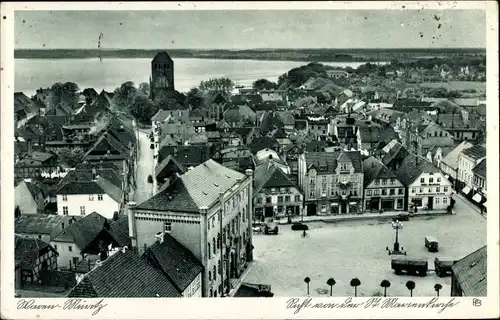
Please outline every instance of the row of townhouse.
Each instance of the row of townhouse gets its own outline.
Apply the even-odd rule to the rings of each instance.
[[[378,158],[371,156],[363,160],[360,151],[342,151],[328,152],[305,152],[299,159],[299,186],[303,192],[305,209],[304,215],[326,215],[349,214],[367,212],[391,211],[406,210],[411,206],[421,209],[432,210],[445,210],[451,203],[452,185],[442,172],[432,163],[423,158],[406,153],[403,157],[396,157],[389,150]]]

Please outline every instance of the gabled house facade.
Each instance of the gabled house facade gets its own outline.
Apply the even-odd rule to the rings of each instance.
[[[304,192],[305,204],[307,207],[307,215],[332,215],[354,213],[359,213],[362,209],[363,183],[363,166],[360,153],[356,151],[342,151],[331,152],[305,152],[299,159],[299,185]]]
[[[399,211],[405,209],[405,187],[402,182],[400,182],[395,173],[389,169],[379,160],[372,156],[363,161],[364,179],[364,211],[374,212],[387,211]]]
[[[397,177],[407,188],[408,199],[407,202],[408,206],[412,206],[417,208],[417,210],[446,210],[451,203],[452,184],[437,167],[423,158],[412,155],[408,155],[400,167],[396,172]]]
[[[254,177],[254,199],[253,199],[255,211],[254,212],[254,221],[261,221],[267,218],[279,218],[287,216],[298,216],[303,214],[302,210],[303,196],[299,188],[293,183],[285,172],[273,162],[260,164],[255,170]]]

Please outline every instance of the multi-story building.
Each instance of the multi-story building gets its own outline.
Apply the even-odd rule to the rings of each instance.
[[[204,267],[202,286],[202,296],[211,297],[231,295],[231,288],[241,275],[248,262],[252,260],[252,184],[252,170],[247,170],[246,175],[227,168],[210,159],[183,174],[151,198],[134,208],[135,204],[129,204],[129,223],[132,246],[141,254],[156,242],[156,238],[168,233],[176,240],[194,254]]]
[[[445,173],[445,177],[451,181],[455,188],[459,189],[458,188],[457,180],[458,176],[458,159],[461,152],[466,149],[470,148],[474,145],[466,141],[463,141],[452,150],[446,155],[442,159],[439,164],[439,168]]]
[[[77,169],[69,171],[59,184],[56,192],[57,202],[57,211],[59,215],[79,215],[84,216],[93,212],[96,212],[109,219],[113,218],[114,212],[121,212],[124,201],[123,180],[115,170],[111,169],[94,167],[93,169]]]
[[[458,159],[458,174],[457,178],[458,182],[458,188],[461,189],[464,194],[469,195],[473,187],[473,170],[482,160],[486,158],[486,149],[484,145],[476,145],[469,148],[465,149],[459,154]]]
[[[360,151],[336,151],[332,152],[306,152],[299,157],[299,185],[302,189],[304,193],[305,203],[307,207],[307,215],[314,215],[343,214],[360,212],[362,208],[363,182],[363,168]]]
[[[364,179],[364,211],[372,211],[377,212],[381,210],[386,211],[390,211],[405,210],[405,186],[399,180],[394,172],[389,169],[379,160],[372,156],[363,161]]]
[[[254,204],[255,212],[254,220],[264,220],[264,218],[272,217],[294,216],[302,214],[302,210],[303,196],[301,192],[291,180],[285,172],[273,162],[271,161],[255,168],[254,181]]]
[[[400,167],[396,172],[397,177],[407,188],[407,192],[408,198],[407,202],[408,206],[414,206],[419,210],[423,209],[430,210],[445,210],[451,202],[452,184],[436,166],[424,158],[412,155],[410,155],[405,158]]]
[[[473,199],[475,201],[479,204],[486,208],[487,191],[486,166],[486,158],[473,168],[473,189],[475,192]]]
[[[308,128],[308,134],[312,137],[316,139],[320,139],[324,140],[332,135],[332,125],[330,120],[322,116],[320,117],[315,117],[309,116],[308,118],[307,116]]]

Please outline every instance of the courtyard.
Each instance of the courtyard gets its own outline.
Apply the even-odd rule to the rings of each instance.
[[[309,227],[308,236],[303,238],[300,231],[292,231],[290,225],[280,225],[279,235],[268,235],[254,234],[254,263],[243,281],[254,283],[269,284],[275,296],[307,296],[304,278],[310,277],[310,296],[329,296],[329,287],[325,282],[332,277],[337,282],[333,288],[333,296],[352,296],[354,291],[350,284],[351,278],[357,278],[362,282],[358,289],[358,297],[384,294],[379,282],[385,279],[390,281],[391,285],[387,292],[387,296],[410,296],[405,284],[409,279],[417,283],[412,296],[435,296],[434,285],[438,283],[443,286],[439,296],[450,296],[451,276],[440,278],[431,271],[426,277],[402,275],[398,277],[391,268],[391,259],[385,247],[392,248],[395,238],[395,232],[391,225],[391,220],[386,218],[377,220],[336,222],[315,222],[307,223]],[[486,219],[480,215],[478,211],[462,200],[456,197],[455,215],[432,216],[420,216],[403,223],[404,227],[399,233],[399,242],[407,252],[408,257],[423,258],[428,259],[429,269],[434,270],[434,257],[459,259],[478,249],[486,244]],[[424,245],[424,236],[435,236],[439,241],[439,252],[435,253],[428,252]]]

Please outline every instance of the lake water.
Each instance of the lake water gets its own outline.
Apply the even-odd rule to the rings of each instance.
[[[99,92],[103,89],[108,91],[112,91],[126,81],[132,81],[137,84],[149,81],[151,59],[105,59],[101,62],[97,59],[15,59],[15,92],[21,91],[30,96],[39,88],[46,88],[57,82],[75,82],[82,90],[91,86]],[[186,92],[190,89],[199,85],[202,80],[219,77],[227,77],[231,79],[238,85],[249,86],[257,79],[266,78],[272,81],[277,81],[278,77],[293,68],[307,64],[307,62],[279,61],[244,60],[200,59],[179,58],[174,60],[175,82],[176,91]],[[334,63],[330,62],[323,64],[342,67],[349,66],[355,68],[364,63],[356,62],[348,63],[344,62]]]

